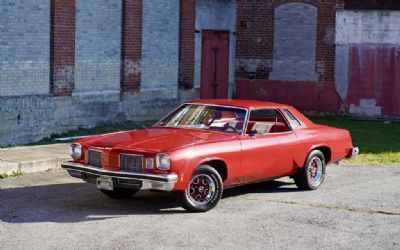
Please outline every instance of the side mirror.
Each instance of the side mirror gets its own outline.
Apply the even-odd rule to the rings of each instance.
[[[257,136],[257,131],[251,131],[247,134],[252,138],[256,138]]]

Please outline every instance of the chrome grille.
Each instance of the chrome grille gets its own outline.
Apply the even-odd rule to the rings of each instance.
[[[120,154],[120,169],[122,170],[136,172],[142,172],[143,158],[143,156],[142,155],[124,154]]]
[[[88,164],[95,167],[102,168],[102,152],[100,151],[93,150],[89,150],[88,155]]]

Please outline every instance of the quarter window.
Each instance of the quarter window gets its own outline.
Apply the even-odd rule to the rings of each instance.
[[[284,110],[286,113],[288,117],[292,122],[294,126],[299,127],[297,126],[301,126],[301,124],[297,118],[291,113],[291,111],[286,108]]]

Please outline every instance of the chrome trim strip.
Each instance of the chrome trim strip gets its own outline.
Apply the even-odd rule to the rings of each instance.
[[[154,174],[134,173],[123,171],[113,171],[102,169],[97,168],[92,166],[80,164],[81,163],[75,163],[70,161],[68,162],[61,163],[61,167],[68,170],[72,170],[81,172],[85,173],[98,175],[110,177],[126,179],[130,179],[145,180],[159,182],[167,184],[173,184],[177,182],[178,178],[177,174],[174,173],[170,174]]]

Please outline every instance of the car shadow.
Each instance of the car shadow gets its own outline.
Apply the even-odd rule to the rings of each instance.
[[[249,184],[232,188],[231,188],[224,190],[223,199],[226,198],[234,197],[243,195],[251,193],[280,193],[297,192],[302,191],[296,187],[294,183],[295,182],[290,182],[278,180],[269,180],[271,181],[267,181],[251,184]]]
[[[45,222],[68,223],[87,221],[102,220],[113,218],[123,217],[127,215],[169,214],[188,213],[181,208],[174,197],[174,193],[160,192],[141,191],[131,198],[122,200],[114,200],[105,196],[91,184],[83,183],[69,183],[67,184],[60,184],[3,189],[0,190],[0,220],[9,223],[24,223]],[[297,189],[285,187],[293,184],[279,181],[270,181],[261,183],[244,186],[228,189],[224,191],[223,199],[250,193],[261,193],[292,192]]]

